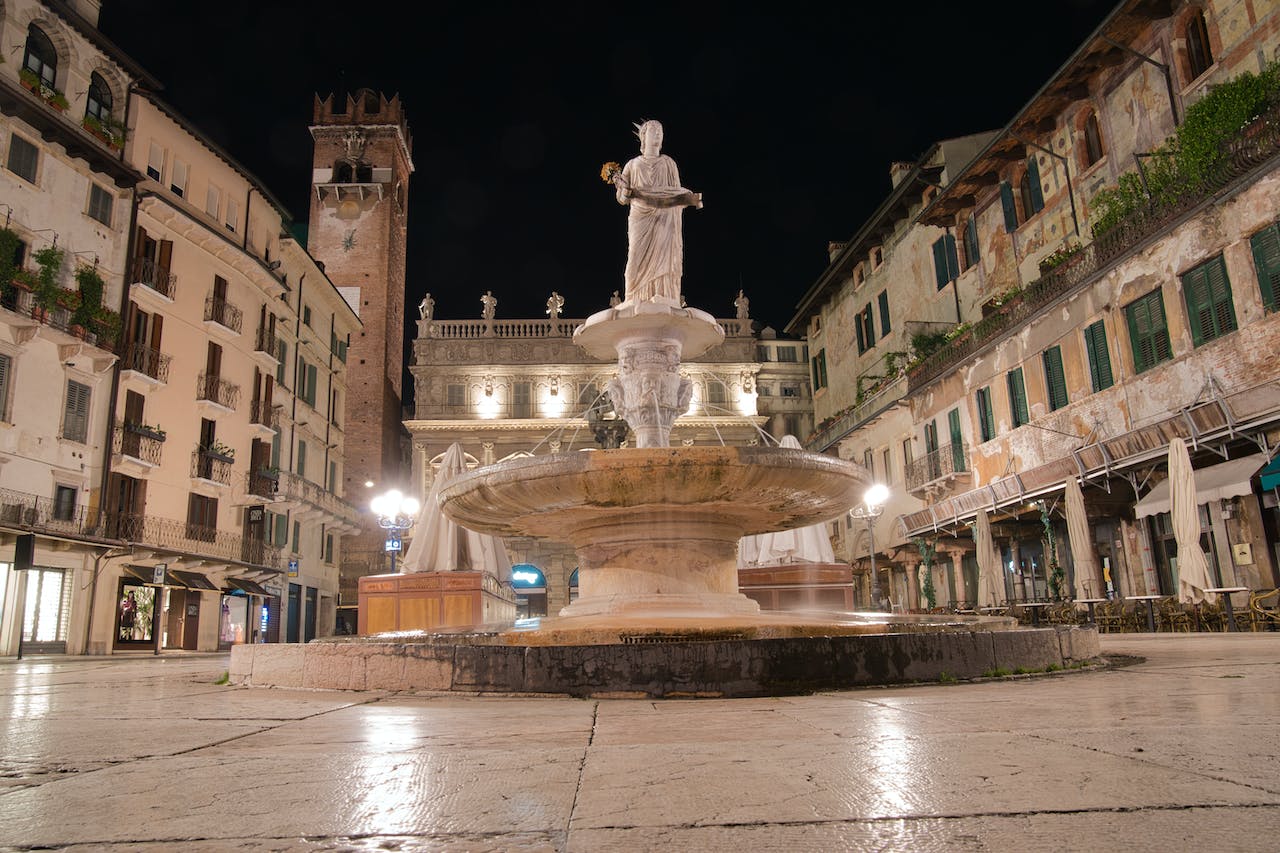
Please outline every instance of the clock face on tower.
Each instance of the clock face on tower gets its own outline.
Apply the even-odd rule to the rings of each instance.
[[[344,236],[342,242],[342,248],[344,252],[349,252],[355,245],[355,229],[350,229]]]

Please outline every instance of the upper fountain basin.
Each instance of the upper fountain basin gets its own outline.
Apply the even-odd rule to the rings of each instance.
[[[698,446],[692,447],[587,451],[508,460],[460,475],[442,488],[439,501],[447,516],[469,529],[505,536],[530,535],[573,541],[580,530],[598,530],[602,523],[634,524],[643,517],[654,523],[700,518],[717,527],[728,526],[738,530],[737,536],[797,528],[837,517],[855,504],[870,480],[862,466],[830,456],[777,447]]]
[[[618,356],[617,346],[621,342],[649,339],[678,341],[681,346],[680,354],[683,359],[695,358],[724,341],[724,330],[712,315],[699,309],[674,305],[665,300],[657,299],[647,302],[624,301],[620,305],[597,312],[589,317],[574,333],[573,341],[595,358],[612,359]]]

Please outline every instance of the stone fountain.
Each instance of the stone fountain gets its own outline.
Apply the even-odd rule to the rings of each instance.
[[[736,547],[742,536],[802,527],[839,517],[858,501],[869,480],[864,468],[847,460],[781,447],[668,447],[672,423],[690,406],[691,386],[680,374],[681,359],[696,357],[723,341],[724,331],[709,313],[686,306],[681,291],[683,209],[702,207],[702,195],[682,188],[674,162],[661,153],[662,126],[652,120],[637,127],[643,153],[622,167],[607,163],[601,176],[614,185],[618,202],[630,206],[625,300],[591,316],[575,333],[574,341],[594,357],[617,358],[619,372],[606,388],[616,409],[634,431],[636,447],[513,459],[460,474],[440,488],[439,509],[463,527],[491,535],[549,537],[572,544],[579,559],[579,598],[553,618],[508,625],[330,639],[300,647],[241,646],[233,650],[231,678],[242,683],[357,689],[421,689],[640,696],[723,696],[777,694],[862,684],[973,676],[998,668],[1062,666],[1098,656],[1096,631],[1017,631],[1011,618],[857,613],[768,613],[738,591]]]

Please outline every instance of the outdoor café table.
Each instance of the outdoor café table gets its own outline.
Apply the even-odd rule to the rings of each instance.
[[[1223,604],[1227,619],[1229,630],[1236,633],[1238,629],[1234,616],[1233,606],[1230,597],[1232,593],[1248,592],[1250,588],[1244,587],[1227,587],[1225,588],[1206,588],[1204,592],[1219,594]]]
[[[1164,597],[1160,595],[1144,595],[1142,596],[1126,596],[1127,600],[1143,601],[1146,605],[1148,627],[1150,632],[1155,633],[1156,631],[1153,608],[1153,602]]]
[[[1021,602],[1017,605],[1030,610],[1032,622],[1033,626],[1039,626],[1040,622],[1040,612],[1041,608],[1045,608],[1050,606],[1050,602]]]
[[[1104,603],[1108,599],[1077,599],[1076,602],[1078,604],[1082,603],[1087,605],[1088,609],[1090,623],[1095,623],[1095,605],[1099,603]]]

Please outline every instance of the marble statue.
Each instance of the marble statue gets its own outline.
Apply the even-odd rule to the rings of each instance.
[[[737,311],[736,315],[737,319],[748,319],[749,315],[749,299],[745,296],[741,288],[738,292],[737,297],[733,303]]]
[[[621,170],[612,175],[618,203],[631,206],[628,221],[628,255],[625,273],[625,300],[644,302],[660,297],[679,303],[683,265],[682,216],[685,207],[702,208],[702,195],[681,187],[677,166],[669,156],[660,153],[663,139],[662,124],[650,119],[637,127],[642,154],[630,160]]]
[[[489,321],[494,319],[497,302],[498,300],[492,294],[491,290],[484,295],[480,299],[483,305],[482,314],[482,319]]]
[[[434,305],[434,300],[428,292],[419,304],[418,308],[420,315],[420,319],[428,321],[432,320]]]
[[[621,304],[622,300],[618,290],[614,290],[610,299],[610,307],[615,308]]]
[[[552,321],[558,320],[562,312],[565,301],[563,297],[556,292],[553,291],[546,304],[547,305],[546,312]]]

